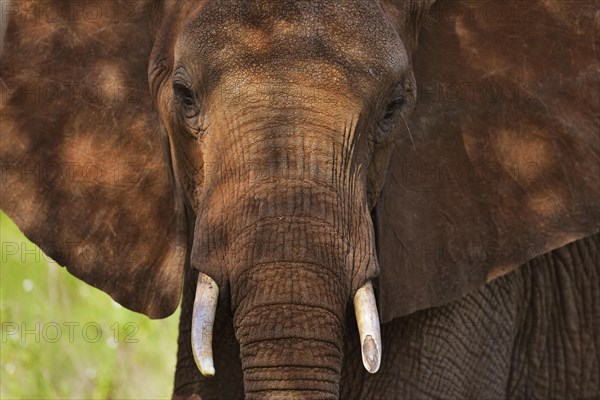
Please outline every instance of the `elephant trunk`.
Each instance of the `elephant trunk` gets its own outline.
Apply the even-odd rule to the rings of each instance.
[[[245,390],[248,399],[292,398],[313,399],[337,399],[343,352],[344,323],[347,309],[355,293],[354,301],[361,338],[364,366],[372,373],[378,369],[381,356],[381,342],[375,302],[369,280],[376,271],[372,235],[366,220],[369,216],[366,207],[360,207],[360,203],[345,207],[345,202],[334,203],[327,200],[336,198],[337,194],[327,187],[307,187],[305,182],[288,182],[285,194],[280,187],[257,185],[250,190],[252,202],[265,198],[264,215],[261,208],[231,207],[242,214],[230,220],[238,223],[236,230],[223,230],[227,238],[224,246],[208,241],[196,248],[211,250],[195,253],[208,255],[200,262],[194,257],[194,264],[204,266],[206,272],[200,276],[194,314],[203,317],[194,320],[199,345],[195,354],[201,372],[207,376],[213,374],[210,346],[211,330],[203,328],[211,323],[210,310],[215,310],[216,286],[228,288],[236,337],[239,343]],[[222,253],[221,263],[228,266],[226,284],[217,284],[219,276],[217,268],[209,269],[214,260],[210,255]],[[215,281],[202,280],[204,276],[214,277]],[[244,202],[250,201],[247,194],[242,197]]]
[[[240,343],[241,358],[244,375],[246,399],[288,398],[293,399],[337,399],[342,359],[343,337],[346,303],[338,278],[324,271],[321,265],[287,262],[263,264],[252,268],[244,279],[239,298],[234,318],[236,335]]]
[[[338,388],[342,362],[345,315],[351,290],[351,281],[348,277],[352,258],[347,239],[340,232],[343,228],[329,219],[310,217],[311,209],[306,208],[302,215],[298,206],[295,215],[282,201],[273,208],[283,211],[279,216],[256,219],[246,233],[236,237],[233,254],[242,254],[230,275],[231,306],[234,311],[234,328],[239,344],[247,399],[295,398],[302,399],[338,399]],[[313,215],[319,215],[315,208]]]
[[[352,121],[337,129],[327,129],[324,123],[307,124],[308,116],[287,127],[280,123],[291,118],[282,114],[266,120],[247,113],[240,113],[230,130],[237,133],[242,125],[251,133],[223,138],[222,146],[228,145],[233,151],[209,152],[223,158],[206,160],[206,165],[223,165],[222,169],[204,175],[204,189],[197,203],[214,212],[204,214],[196,220],[191,262],[199,271],[212,278],[225,297],[229,296],[236,336],[239,344],[247,398],[338,398],[338,385],[341,369],[345,313],[354,293],[365,293],[360,288],[378,273],[372,224],[366,197],[366,178],[355,165],[351,150],[354,125]],[[359,296],[357,309],[370,310],[374,317],[364,314],[361,336],[365,366],[372,373],[378,369],[381,349],[372,289],[369,296]],[[207,376],[213,372],[206,345],[202,344],[197,353],[200,369]],[[248,118],[258,121],[256,125],[243,123]],[[198,308],[200,316],[209,307]]]

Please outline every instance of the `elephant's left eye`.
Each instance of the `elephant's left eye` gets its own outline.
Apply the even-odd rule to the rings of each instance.
[[[405,106],[407,103],[407,96],[411,96],[405,89],[403,85],[398,85],[390,97],[388,97],[388,101],[378,119],[376,132],[374,137],[375,143],[382,143],[389,139],[393,132],[399,116],[405,111]]]
[[[406,101],[404,96],[403,95],[399,95],[387,105],[383,118],[384,120],[388,120],[392,119],[405,103]]]
[[[392,100],[388,102],[384,111],[379,120],[378,125],[378,133],[376,137],[376,141],[379,142],[385,141],[389,136],[393,130],[393,127],[397,121],[397,117],[402,110],[406,102],[406,98],[404,92],[397,91],[395,95]]]

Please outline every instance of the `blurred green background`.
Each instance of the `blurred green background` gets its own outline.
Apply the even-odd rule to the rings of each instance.
[[[27,240],[5,213],[0,213],[0,319],[2,327],[0,346],[0,399],[154,399],[171,398],[177,346],[178,311],[172,316],[163,320],[151,320],[143,315],[129,311],[116,303],[106,294],[78,280],[43,254],[37,247]]]

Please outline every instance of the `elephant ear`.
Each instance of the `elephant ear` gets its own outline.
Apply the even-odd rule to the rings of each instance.
[[[147,82],[147,66],[152,46],[149,25],[152,1],[57,1],[52,2],[20,1],[11,3],[1,63],[0,142],[1,181],[0,206],[32,241],[40,246],[43,251],[76,276],[108,293],[118,302],[131,309],[155,318],[168,316],[178,305],[187,243],[182,204],[177,194],[169,159],[169,143],[153,105]]]
[[[409,125],[416,148],[405,143],[396,147],[384,188],[375,210],[376,230],[380,263],[380,309],[382,320],[387,321],[420,309],[447,303],[508,272],[536,256],[599,231],[600,221],[599,65],[594,33],[598,33],[597,9],[591,1],[566,2],[536,0],[528,1],[462,1],[439,1],[431,8],[414,57],[419,99]]]

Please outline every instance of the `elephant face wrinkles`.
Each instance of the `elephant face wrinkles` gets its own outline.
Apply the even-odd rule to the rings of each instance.
[[[378,398],[502,398],[522,392],[533,398],[594,397],[599,382],[580,378],[597,375],[589,338],[600,337],[589,321],[600,321],[591,301],[597,283],[599,212],[597,43],[590,39],[598,24],[597,9],[592,1],[348,0],[27,0],[6,2],[0,22],[0,207],[45,253],[77,277],[106,292],[122,305],[156,319],[170,315],[182,301],[174,398],[317,399]]]
[[[358,160],[352,167],[369,174],[369,197],[372,204],[383,179],[382,172],[390,155],[373,149],[394,141],[396,128],[409,113],[414,103],[414,84],[407,54],[400,37],[377,4],[355,2],[343,8],[333,2],[301,3],[285,2],[205,2],[165,7],[162,17],[164,21],[179,20],[182,28],[158,31],[151,66],[168,60],[170,74],[150,74],[151,87],[159,87],[157,102],[168,131],[180,165],[176,168],[180,175],[192,175],[182,179],[190,198],[203,183],[207,173],[196,173],[206,162],[208,170],[215,167],[206,159],[216,152],[215,146],[223,148],[226,135],[234,135],[229,143],[231,150],[245,149],[243,141],[257,139],[256,124],[262,124],[266,145],[287,135],[295,137],[316,134],[309,124],[332,131],[337,137],[323,137],[320,146],[326,148],[362,141],[362,145],[353,147],[349,153]],[[363,24],[367,18],[378,23]],[[284,148],[278,142],[271,147]]]
[[[326,354],[335,353],[327,364],[339,371],[341,339],[346,308],[358,288],[379,274],[370,212],[383,181],[383,173],[390,158],[389,144],[396,140],[398,122],[410,113],[414,102],[414,84],[407,53],[399,36],[377,3],[355,2],[341,7],[338,2],[208,2],[192,5],[188,4],[163,10],[163,20],[174,18],[168,13],[178,13],[182,28],[169,34],[158,31],[153,54],[154,66],[167,59],[167,73],[157,75],[151,67],[150,86],[158,88],[156,101],[170,139],[176,175],[195,218],[191,265],[226,289],[220,293],[221,300],[230,299],[237,336],[243,350],[242,362],[245,370],[265,368],[265,359],[254,355],[278,347],[277,340],[294,337],[298,340],[280,357],[266,362],[281,365],[286,359],[304,363],[298,356],[308,347],[315,346]],[[367,366],[371,372],[378,370],[380,349],[370,334],[373,328],[368,327]],[[277,330],[281,319],[270,315],[287,315],[287,327]],[[269,385],[247,385],[247,390],[267,390]],[[323,379],[335,384],[336,377],[324,372]],[[309,315],[321,321],[315,325],[306,321]],[[198,350],[198,359],[207,360],[204,350]],[[316,270],[329,277],[320,282]],[[258,329],[252,321],[261,321],[265,329]],[[362,24],[366,17],[378,23]],[[253,381],[265,376],[253,372]],[[376,311],[365,305],[366,314]],[[307,336],[307,327],[312,327],[312,336]],[[334,390],[326,385],[318,390]]]
[[[398,34],[378,5],[358,1],[343,7],[335,2],[210,2],[173,4],[161,11],[162,21],[178,19],[182,28],[162,32],[158,22],[152,65],[167,62],[166,74],[150,73],[150,87],[158,87],[156,101],[170,138],[176,175],[195,217],[193,265],[224,284],[241,264],[233,258],[244,258],[249,265],[257,262],[254,256],[237,254],[238,242],[249,244],[266,240],[247,232],[258,226],[277,226],[268,219],[279,218],[279,224],[298,228],[297,236],[309,238],[325,229],[331,232],[318,245],[335,249],[329,258],[307,257],[313,263],[351,270],[341,274],[347,298],[363,283],[378,274],[369,212],[380,189],[390,155],[388,143],[396,141],[396,126],[410,111],[414,102],[414,84],[406,50]],[[319,221],[324,228],[306,228],[306,220]],[[292,261],[289,250],[282,250],[280,261]],[[365,18],[379,22],[364,25]]]

